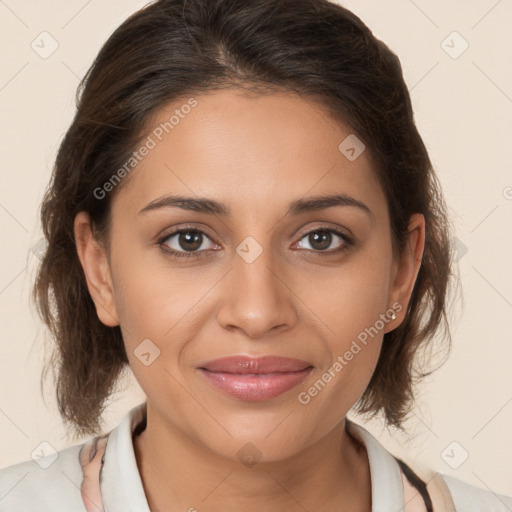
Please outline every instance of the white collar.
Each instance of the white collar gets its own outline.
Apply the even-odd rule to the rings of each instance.
[[[143,419],[146,413],[146,401],[133,408],[125,415],[119,425],[110,432],[107,445],[101,480],[101,491],[105,508],[111,512],[124,512],[129,511],[150,512],[144,491],[135,456],[132,439],[132,435],[135,428]],[[371,479],[372,505],[372,512],[388,512],[392,510],[401,510],[404,506],[404,500],[403,487],[400,468],[394,457],[380,444],[378,440],[363,427],[347,419],[346,422],[348,431],[365,446],[368,455]]]
[[[374,436],[363,427],[346,418],[346,423],[347,429],[351,435],[360,441],[366,449],[369,461],[371,481],[372,505],[372,512],[379,512],[400,511],[404,506],[404,497],[402,475],[400,468],[396,460],[380,443]]]
[[[100,485],[104,508],[110,512],[124,512],[128,511],[141,512],[151,512],[148,505],[137,464],[134,451],[132,436],[134,429],[143,419],[146,413],[146,401],[127,412],[119,425],[109,433],[105,456],[105,460],[102,471]]]

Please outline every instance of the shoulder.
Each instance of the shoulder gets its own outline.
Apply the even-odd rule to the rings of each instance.
[[[512,512],[512,496],[510,496],[498,493],[472,485],[457,478],[443,474],[442,477],[449,489],[457,512]]]
[[[5,512],[29,512],[33,511],[44,512],[73,511],[85,510],[80,491],[82,476],[82,471],[79,459],[79,453],[83,444],[77,444],[41,458],[36,461],[31,459],[0,469],[0,511]]]

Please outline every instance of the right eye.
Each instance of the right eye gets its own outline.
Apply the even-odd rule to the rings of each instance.
[[[163,251],[176,257],[199,257],[208,249],[203,247],[206,240],[212,240],[204,232],[195,228],[182,228],[164,236],[158,242]]]

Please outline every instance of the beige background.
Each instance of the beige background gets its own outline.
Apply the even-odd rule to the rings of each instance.
[[[409,436],[389,435],[377,420],[366,426],[395,454],[484,488],[512,495],[512,340],[511,329],[512,297],[512,167],[512,43],[507,33],[512,17],[511,0],[428,1],[424,0],[347,0],[342,4],[355,12],[400,57],[414,104],[417,123],[441,180],[455,222],[464,304],[452,321],[453,349],[449,362],[420,387],[420,401],[408,425]],[[43,352],[41,325],[28,301],[37,257],[37,243],[41,238],[36,211],[48,180],[58,144],[72,119],[76,86],[107,37],[126,17],[146,2],[133,0],[87,1],[80,0],[38,1],[1,0],[0,7],[3,64],[0,73],[0,99],[2,134],[0,208],[1,250],[0,298],[2,338],[0,364],[0,467],[28,459],[41,441],[48,441],[57,451],[71,444],[59,419],[51,391],[43,402],[39,386]],[[113,428],[128,410],[145,397],[129,374],[106,414],[106,428]],[[39,52],[51,50],[52,38],[58,42],[58,49],[45,60],[31,48],[32,41],[39,45]],[[452,32],[457,31],[470,47],[459,56],[463,40]],[[468,459],[454,470],[468,452]]]

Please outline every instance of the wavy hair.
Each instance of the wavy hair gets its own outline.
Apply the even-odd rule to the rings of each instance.
[[[110,205],[123,183],[101,200],[94,194],[130,157],[155,111],[169,102],[209,90],[237,87],[261,92],[292,91],[327,108],[334,118],[347,125],[364,143],[386,196],[390,215],[393,248],[397,254],[404,249],[408,233],[408,220],[413,213],[422,213],[426,221],[426,242],[421,266],[402,325],[385,335],[377,366],[366,390],[355,405],[355,411],[370,417],[382,411],[388,426],[400,427],[414,403],[414,383],[428,373],[415,370],[415,357],[420,347],[429,347],[440,330],[447,349],[451,343],[447,317],[447,297],[453,274],[450,246],[450,225],[440,185],[414,121],[411,101],[398,57],[351,11],[325,0],[159,0],[144,7],[121,24],[107,40],[77,89],[77,112],[59,148],[51,179],[41,206],[41,223],[48,245],[37,274],[32,294],[40,315],[50,332],[55,348],[42,376],[51,368],[56,373],[56,394],[60,414],[78,436],[98,433],[105,405],[128,361],[119,326],[111,328],[99,322],[76,251],[73,227],[74,218],[80,210],[89,212],[97,238],[108,238]]]

